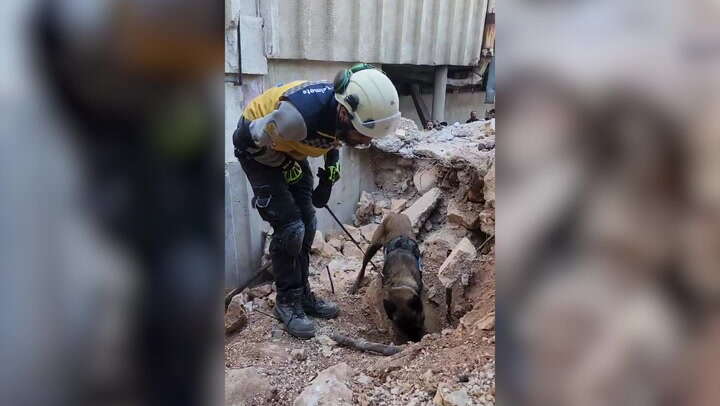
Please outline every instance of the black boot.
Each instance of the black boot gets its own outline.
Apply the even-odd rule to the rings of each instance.
[[[309,284],[306,279],[305,284],[303,289],[302,306],[305,313],[310,316],[326,319],[336,318],[339,313],[339,308],[335,303],[317,298],[310,288]]]
[[[315,336],[315,325],[313,321],[308,318],[303,310],[302,302],[304,288],[291,289],[286,292],[278,292],[274,311],[277,316],[283,323],[290,334],[301,339],[309,339]]]

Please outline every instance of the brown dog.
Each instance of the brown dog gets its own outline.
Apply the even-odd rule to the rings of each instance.
[[[382,275],[382,283],[383,305],[388,318],[392,321],[398,332],[414,341],[419,341],[424,333],[424,314],[421,296],[423,288],[419,249],[414,237],[410,220],[405,214],[395,213],[389,213],[383,220],[373,235],[370,246],[364,256],[361,270],[350,292],[356,293],[364,277],[366,265],[382,246],[385,252],[385,260]]]

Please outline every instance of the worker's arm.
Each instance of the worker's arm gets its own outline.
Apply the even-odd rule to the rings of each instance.
[[[304,120],[298,110],[289,102],[284,101],[279,104],[277,109],[264,117],[255,120],[250,123],[249,129],[253,144],[248,148],[248,152],[254,155],[254,159],[259,162],[266,165],[276,167],[286,165],[289,158],[286,154],[272,149],[273,141],[276,140],[299,141],[305,139],[307,135],[307,128]]]
[[[339,149],[330,149],[325,155],[325,168],[318,168],[318,174],[319,182],[312,194],[312,200],[314,207],[321,208],[325,206],[329,200],[333,184],[340,178],[340,174]]]

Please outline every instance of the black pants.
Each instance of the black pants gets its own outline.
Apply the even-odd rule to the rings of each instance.
[[[249,157],[239,156],[239,160],[254,192],[253,204],[263,219],[273,227],[273,238],[269,248],[276,282],[277,291],[281,293],[291,289],[303,287],[309,275],[309,256],[316,229],[315,209],[312,203],[313,177],[307,160],[300,162],[304,174],[296,184],[288,185],[284,179],[281,169],[271,167],[261,164]]]

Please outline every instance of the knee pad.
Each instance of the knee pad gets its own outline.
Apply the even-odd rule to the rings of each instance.
[[[300,254],[302,247],[305,234],[305,224],[300,220],[296,220],[284,226],[279,230],[275,230],[276,235],[273,237],[272,246],[275,252],[279,251],[291,256],[296,256]]]

